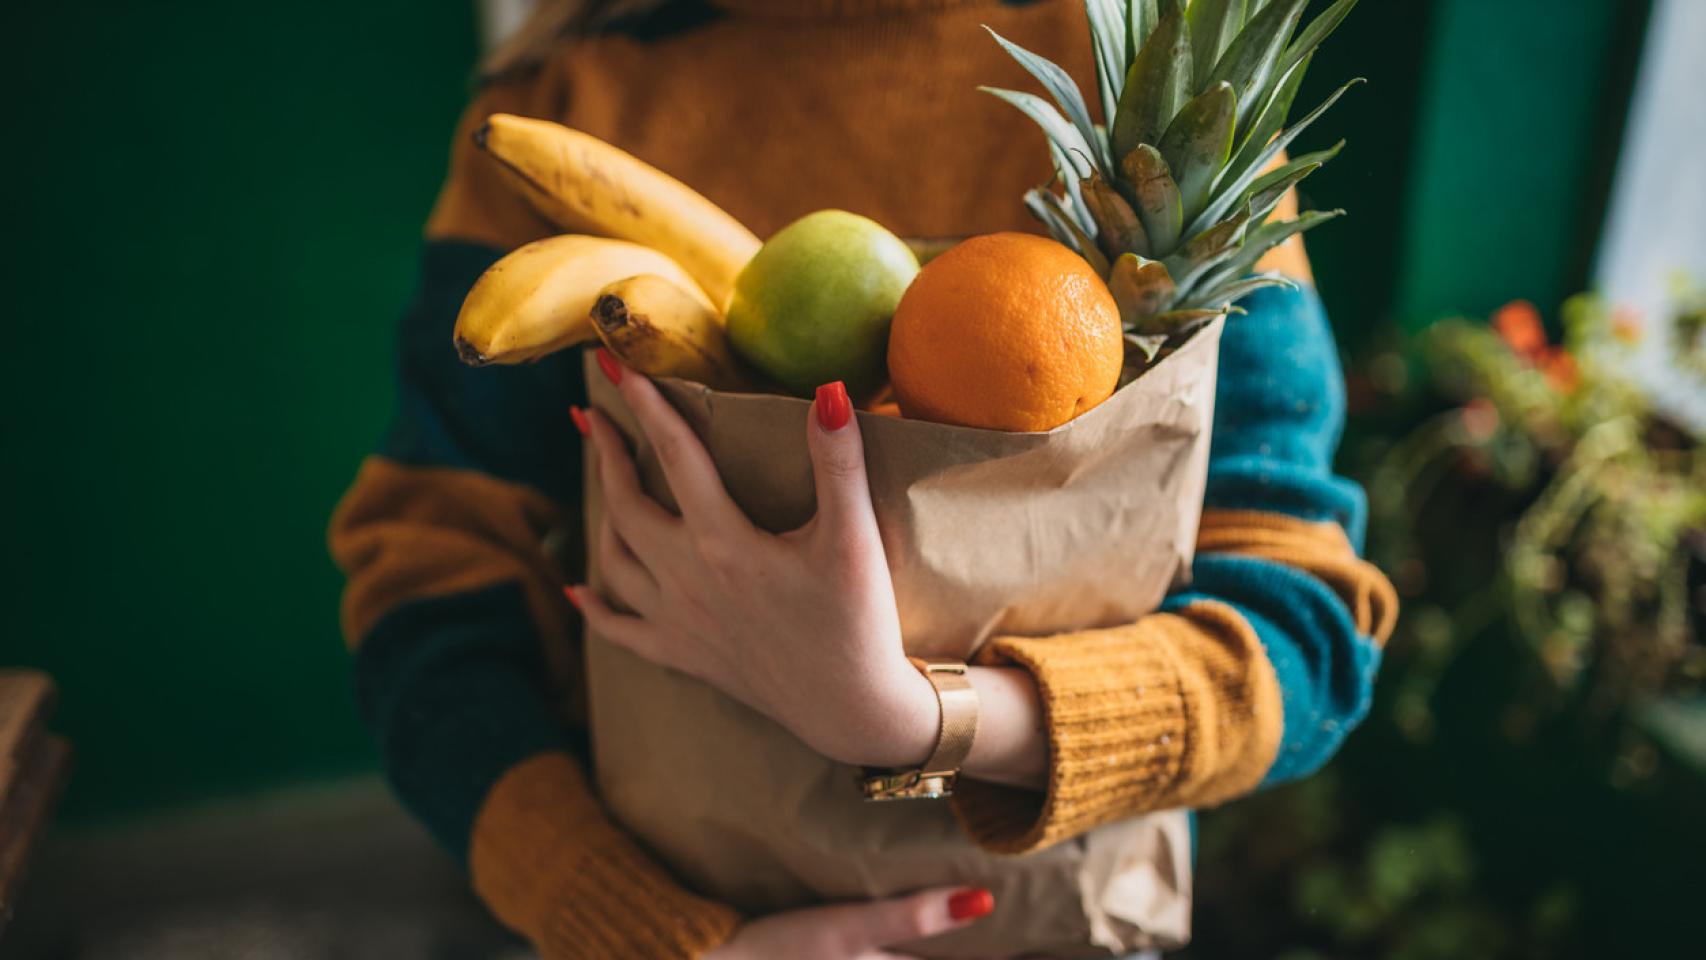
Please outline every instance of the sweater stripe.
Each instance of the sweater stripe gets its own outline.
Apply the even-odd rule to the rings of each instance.
[[[1264,786],[1294,780],[1320,768],[1367,713],[1380,657],[1380,646],[1359,631],[1344,603],[1320,580],[1298,569],[1256,558],[1222,554],[1198,556],[1192,591],[1170,597],[1164,609],[1182,611],[1216,600],[1233,608],[1254,633],[1282,691],[1283,734],[1272,764],[1262,779]]]
[[[355,655],[355,686],[359,708],[375,739],[388,777],[399,797],[448,851],[459,859],[467,855],[473,819],[491,788],[510,767],[542,751],[572,749],[563,724],[550,708],[551,697],[522,592],[512,583],[473,592],[403,604],[378,621]]]

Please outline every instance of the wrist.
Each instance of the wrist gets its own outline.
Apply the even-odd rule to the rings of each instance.
[[[881,687],[878,695],[860,698],[860,715],[842,727],[846,737],[845,749],[835,758],[852,765],[885,768],[902,768],[920,766],[933,751],[940,728],[941,710],[934,686],[920,671],[904,658],[900,658]]]

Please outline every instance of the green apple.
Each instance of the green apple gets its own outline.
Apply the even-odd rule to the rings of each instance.
[[[772,235],[739,275],[727,314],[727,331],[731,344],[748,362],[798,396],[810,396],[819,385],[842,379],[856,401],[871,397],[885,381],[888,332],[895,309],[919,268],[916,256],[904,242],[871,219],[840,210],[824,210],[807,215]]]

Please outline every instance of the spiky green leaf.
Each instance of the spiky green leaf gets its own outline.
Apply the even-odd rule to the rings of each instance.
[[[1179,190],[1163,157],[1154,147],[1141,143],[1122,160],[1122,172],[1136,200],[1136,206],[1151,246],[1150,256],[1159,259],[1171,254],[1178,246],[1183,222],[1182,204]]]
[[[1130,332],[1138,336],[1164,336],[1180,333],[1191,327],[1204,323],[1222,315],[1226,311],[1220,310],[1179,308],[1143,318]]]
[[[1160,19],[1157,0],[1125,0],[1126,7],[1127,47],[1125,60],[1128,66],[1135,58],[1155,29]]]
[[[1187,17],[1193,43],[1194,87],[1200,91],[1208,86],[1210,76],[1222,55],[1242,28],[1245,18],[1246,0],[1194,0],[1188,8]]]
[[[1155,144],[1189,97],[1193,79],[1189,31],[1184,14],[1169,2],[1167,9],[1134,60],[1127,75],[1111,130],[1113,157],[1123,158],[1141,144]]]
[[[1010,41],[985,25],[986,30],[1006,52],[1039,82],[1059,106],[1090,150],[1089,158],[1099,171],[1111,167],[1111,161],[1081,93],[1073,79],[1058,65]]]
[[[1095,154],[1076,127],[1065,119],[1054,106],[1034,94],[985,86],[977,88],[1011,104],[1027,115],[1042,128],[1045,134],[1071,162],[1077,179],[1089,176],[1093,169],[1091,159]]]
[[[1133,364],[1128,357],[1127,370],[1121,382],[1127,382],[1141,371],[1141,367],[1154,360],[1167,341],[1169,335],[1163,334],[1142,335],[1129,333],[1124,337],[1127,344],[1143,354],[1143,364],[1136,365],[1139,369],[1133,370]]]
[[[1112,259],[1129,252],[1147,253],[1150,246],[1148,236],[1136,211],[1117,191],[1098,175],[1093,175],[1080,183],[1080,191],[1084,203],[1097,227],[1097,237],[1102,250]]]
[[[1049,148],[1056,172],[1056,179],[1062,186],[1065,192],[1064,206],[1074,221],[1084,233],[1094,237],[1096,230],[1095,222],[1091,217],[1080,192],[1079,181],[1074,175],[1075,167],[1060,148],[1050,141]]]
[[[1164,311],[1172,303],[1176,287],[1167,269],[1161,262],[1147,259],[1128,252],[1116,259],[1111,266],[1107,280],[1108,288],[1120,310],[1123,324],[1128,328],[1141,323],[1147,317]]]
[[[1342,140],[1331,148],[1296,158],[1255,180],[1245,192],[1254,222],[1261,223],[1272,212],[1286,193],[1338,154],[1346,143]]]
[[[1206,90],[1186,104],[1161,138],[1158,148],[1174,174],[1181,193],[1184,217],[1188,220],[1195,218],[1205,206],[1214,182],[1230,157],[1237,104],[1231,84],[1220,83]]]
[[[1202,295],[1212,295],[1213,291],[1248,274],[1266,252],[1295,236],[1343,215],[1343,210],[1329,211],[1309,211],[1295,219],[1264,224],[1250,231],[1236,254],[1200,281],[1199,289]]]
[[[1175,279],[1181,294],[1188,293],[1203,276],[1236,255],[1244,242],[1248,226],[1254,221],[1247,207],[1237,215],[1217,224],[1211,229],[1188,240],[1182,248],[1165,262],[1170,274]]]
[[[1283,76],[1280,82],[1268,97],[1257,119],[1248,132],[1235,137],[1235,155],[1222,175],[1223,182],[1236,177],[1254,163],[1262,151],[1283,128],[1287,120],[1310,61],[1307,57]]]
[[[1027,207],[1038,220],[1042,222],[1056,240],[1078,252],[1100,274],[1105,275],[1110,264],[1097,248],[1094,239],[1078,226],[1073,216],[1065,207],[1060,197],[1047,189],[1038,187],[1027,192],[1024,199]]]
[[[1229,183],[1218,183],[1215,188],[1215,198],[1191,226],[1189,233],[1193,234],[1223,218],[1242,197],[1251,184],[1261,175],[1263,168],[1289,146],[1292,141],[1325,113],[1350,88],[1364,81],[1359,77],[1343,85],[1303,119],[1274,138],[1245,170]],[[1230,166],[1223,175],[1223,179],[1233,172]]]
[[[1307,0],[1275,0],[1249,21],[1227,49],[1209,76],[1210,82],[1229,82],[1234,86],[1239,99],[1238,129],[1242,135],[1250,129],[1277,76],[1276,69],[1300,19]]]
[[[1273,1],[1271,0],[1249,0],[1246,12],[1246,22],[1255,17],[1267,6]]]
[[[1297,39],[1287,50],[1281,61],[1279,70],[1282,75],[1311,55],[1340,24],[1359,0],[1339,0],[1328,9],[1314,19]]]
[[[1085,8],[1095,55],[1096,74],[1104,121],[1114,116],[1117,106],[1119,90],[1129,64],[1126,53],[1127,40],[1123,0],[1085,0]]]
[[[1220,286],[1188,297],[1181,305],[1180,310],[1205,310],[1219,313],[1244,297],[1260,289],[1271,287],[1283,287],[1295,289],[1295,282],[1277,273],[1259,275]]]

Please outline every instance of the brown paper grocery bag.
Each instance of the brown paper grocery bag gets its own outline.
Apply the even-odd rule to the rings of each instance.
[[[856,770],[816,755],[777,724],[693,678],[653,665],[592,635],[586,646],[596,781],[612,813],[687,884],[752,916],[832,900],[880,897],[938,884],[982,884],[995,892],[996,913],[971,926],[908,948],[924,957],[1014,956],[1034,951],[1063,958],[1119,956],[1140,948],[1179,946],[1188,938],[1191,888],[1190,842],[1185,812],[1164,812],[1113,824],[1028,856],[987,854],[967,840],[945,801],[866,803],[856,785]],[[1129,622],[1150,612],[1188,574],[1204,491],[1221,325],[1217,321],[1092,412],[1047,434],[998,433],[860,413],[874,506],[892,572],[906,648],[913,655],[970,658],[992,635],[1049,633]],[[666,380],[659,385],[706,444],[732,496],[758,525],[773,532],[796,528],[815,512],[805,433],[806,401],[783,396],[720,394],[696,384]],[[673,507],[652,451],[620,399],[587,358],[590,399],[629,435],[647,489]],[[601,504],[595,473],[587,470],[587,530],[597,531]]]

